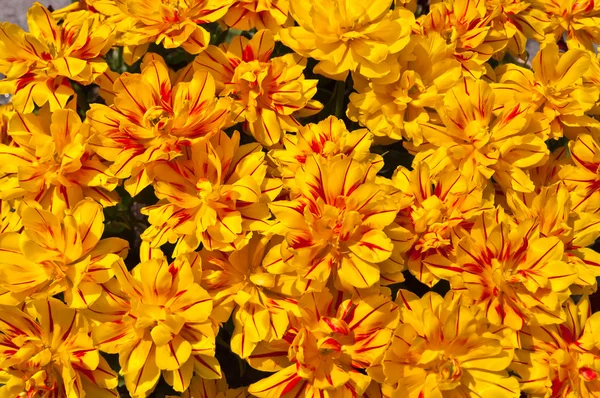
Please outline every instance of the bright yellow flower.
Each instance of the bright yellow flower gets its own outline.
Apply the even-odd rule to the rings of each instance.
[[[267,29],[275,33],[283,26],[290,25],[289,16],[289,0],[236,0],[222,20],[230,27],[242,30],[250,30],[254,28],[258,30]]]
[[[427,293],[420,299],[414,294],[405,290],[400,290],[396,299],[400,313],[400,323],[396,329],[390,345],[382,361],[383,367],[380,377],[385,378],[385,384],[393,386],[391,398],[417,398],[426,397],[447,398],[474,397],[516,398],[520,396],[518,381],[513,377],[509,377],[507,369],[513,358],[513,349],[503,344],[501,336],[492,332],[487,320],[472,307],[462,304],[459,296],[450,292],[444,298],[433,292]]]
[[[431,32],[427,37],[413,36],[409,52],[414,59],[408,62],[402,62],[403,56],[399,57],[403,71],[397,80],[390,82],[388,78],[368,80],[353,76],[357,93],[350,94],[350,102],[347,113],[349,118],[368,128],[378,137],[388,137],[393,140],[399,140],[403,137],[414,141],[415,145],[420,145],[423,141],[419,125],[430,120],[427,108],[435,108],[441,102],[446,91],[453,87],[462,75],[460,64],[453,56],[451,48],[439,33]]]
[[[589,50],[595,52],[594,44],[600,44],[600,3],[594,0],[531,0],[535,5],[545,11],[550,16],[552,23],[551,30],[557,42],[566,32],[566,41],[569,48],[580,48]]]
[[[577,269],[578,278],[574,283],[582,288],[584,292],[592,292],[596,290],[597,283],[596,278],[600,276],[600,254],[588,247],[592,245],[600,235],[600,214],[594,214],[572,211],[572,201],[568,189],[562,184],[556,184],[549,187],[543,187],[538,195],[532,193],[528,194],[512,192],[507,192],[507,202],[510,207],[517,222],[527,222],[532,219],[540,230],[540,234],[546,237],[555,236],[563,242],[567,261]]]
[[[497,37],[506,37],[508,41],[507,49],[517,56],[525,56],[527,40],[532,39],[540,42],[545,39],[545,32],[550,26],[550,18],[539,6],[536,0],[484,0],[489,14],[494,16],[490,23],[492,30],[497,32]],[[503,55],[503,51],[494,54],[497,59]]]
[[[282,29],[279,33],[282,42],[300,55],[313,58],[319,61],[314,70],[317,73],[339,80],[345,80],[349,71],[356,72],[367,78],[381,77],[390,73],[396,61],[393,55],[397,53],[409,43],[414,17],[413,13],[401,7],[389,10],[393,0],[375,0],[367,4],[357,0],[304,0],[306,1],[290,1],[290,13],[299,26]]]
[[[428,268],[429,257],[442,255],[454,264],[456,260],[455,243],[465,234],[472,224],[472,220],[482,212],[493,208],[492,201],[484,195],[484,190],[468,180],[458,170],[447,170],[444,154],[438,154],[437,159],[415,164],[413,172],[399,166],[392,178],[392,184],[397,190],[395,196],[401,209],[396,218],[394,232],[390,237],[396,245],[391,260],[401,264],[405,263],[412,274],[421,282],[429,286],[436,284],[439,280]]]
[[[530,192],[535,188],[527,173],[527,169],[543,164],[547,160],[549,151],[544,141],[548,138],[550,128],[548,121],[541,113],[528,113],[528,107],[519,104],[508,106],[496,116],[494,112],[495,93],[484,80],[463,79],[445,95],[443,107],[437,110],[445,126],[428,123],[422,125],[422,132],[425,139],[451,158],[454,166],[475,183],[485,185],[491,177],[505,189],[511,188],[520,192]],[[425,152],[417,156],[416,163],[424,156],[428,156],[429,152]]]
[[[337,156],[328,160],[312,154],[307,160],[303,170],[298,170],[295,183],[298,192],[288,201],[277,201],[269,205],[279,224],[280,231],[285,237],[279,252],[272,250],[273,260],[285,261],[286,269],[295,271],[303,278],[317,282],[325,283],[332,277],[337,289],[349,291],[366,288],[379,284],[381,274],[397,274],[403,269],[397,264],[382,264],[391,256],[394,244],[383,230],[393,222],[397,211],[396,205],[375,180],[373,174],[377,171],[372,164],[359,162],[349,157]]]
[[[330,116],[324,120],[317,123],[311,123],[299,128],[297,134],[286,134],[283,139],[283,149],[275,149],[269,152],[269,157],[273,159],[277,165],[276,173],[282,177],[285,185],[290,186],[294,185],[296,172],[304,167],[308,158],[315,154],[327,158],[332,158],[340,154],[350,157],[362,163],[366,162],[374,164],[375,166],[383,164],[383,158],[379,155],[369,153],[373,138],[372,134],[366,129],[361,129],[350,132],[343,121],[334,116]]]
[[[583,76],[589,69],[591,64],[590,55],[587,51],[579,49],[572,49],[560,55],[558,45],[551,43],[546,43],[533,60],[532,65],[533,71],[523,67],[512,64],[505,64],[496,69],[498,84],[492,84],[495,94],[496,107],[511,107],[519,103],[522,109],[527,107],[532,111],[542,111],[551,122],[552,128],[552,138],[560,138],[563,134],[568,136],[569,130],[573,130],[573,135],[577,134],[577,128],[591,126],[599,127],[600,123],[585,114],[597,103],[600,91],[596,85],[584,84]]]
[[[125,46],[125,60],[127,64],[131,64],[139,59],[147,50],[151,43],[161,44],[165,48],[169,49],[181,47],[186,51],[193,54],[197,54],[205,50],[210,40],[210,33],[199,25],[217,21],[225,15],[234,0],[113,0],[124,16],[118,26],[120,34],[118,42]]]
[[[236,37],[229,46],[225,43],[219,47],[211,46],[194,60],[195,70],[205,70],[213,75],[217,85],[217,95],[233,98],[229,124],[233,125],[239,122],[245,122],[245,130],[256,138],[262,145],[271,146],[280,143],[284,131],[297,131],[300,124],[295,117],[308,116],[318,112],[323,107],[319,102],[311,99],[317,92],[317,79],[304,79],[303,73],[307,60],[294,53],[270,59],[275,44],[272,31],[261,30],[250,40],[240,36]]]
[[[240,248],[248,242],[252,235],[252,231],[264,231],[270,226],[268,202],[276,198],[281,188],[281,180],[266,178],[267,167],[264,153],[259,143],[239,145],[240,135],[237,131],[230,138],[223,132],[219,132],[209,140],[200,141],[186,149],[186,154],[172,162],[158,162],[155,168],[156,180],[154,186],[156,195],[160,200],[158,204],[142,209],[142,213],[148,215],[150,226],[142,236],[144,240],[150,242],[151,247],[158,247],[167,242],[176,243],[175,254],[194,251],[201,244],[210,250],[232,251]]]
[[[299,302],[298,327],[291,327],[284,338],[289,347],[287,354],[290,364],[270,376],[251,385],[248,390],[253,396],[266,398],[319,397],[325,396],[338,397],[347,397],[362,396],[372,379],[359,371],[367,369],[378,361],[387,347],[398,321],[398,313],[397,308],[390,298],[383,295],[370,295],[356,302],[349,299],[343,300],[341,293],[334,296],[327,291],[305,295]],[[269,355],[280,355],[277,351]]]
[[[296,297],[317,286],[298,279],[296,272],[276,275],[268,273],[262,263],[265,255],[274,245],[274,237],[257,235],[242,249],[230,253],[202,250],[201,254],[203,267],[201,284],[213,297],[215,310],[212,315],[213,319],[224,323],[229,319],[233,311],[233,322],[235,326],[230,343],[232,351],[242,358],[247,358],[261,341],[270,341],[282,339],[289,326],[288,312],[293,312],[298,304]]]
[[[119,397],[116,388],[118,383],[117,376],[94,346],[90,333],[89,325],[85,318],[56,299],[34,301],[22,310],[12,306],[0,306],[0,385],[0,397],[77,397],[110,398]]]
[[[194,253],[179,257],[171,264],[163,257],[155,257],[141,263],[129,272],[122,261],[116,264],[114,269],[121,291],[116,294],[105,290],[105,297],[92,310],[111,317],[96,325],[92,334],[98,348],[103,352],[119,354],[120,373],[124,376],[126,387],[133,398],[150,396],[162,373],[167,383],[180,392],[186,390],[194,372],[203,378],[221,378],[220,366],[214,356],[216,327],[209,318],[213,305],[210,295],[194,281],[194,272],[201,272],[198,255]]]
[[[519,332],[520,349],[516,349],[516,357],[510,369],[517,373],[523,392],[534,398],[554,397],[561,398],[591,398],[600,396],[600,347],[598,343],[598,331],[600,327],[600,314],[596,313],[592,316],[589,299],[585,295],[576,305],[570,298],[565,304],[567,317],[562,324],[545,326],[529,326]]]
[[[74,94],[68,79],[84,85],[92,83],[96,77],[109,68],[101,57],[109,50],[112,43],[113,28],[107,24],[101,24],[85,12],[70,13],[60,25],[53,19],[49,11],[40,4],[36,2],[29,10],[27,16],[30,33],[26,33],[19,26],[6,22],[0,25],[0,72],[7,76],[0,83],[0,92],[15,94],[12,100],[17,110],[24,113],[33,112],[35,105],[40,106],[48,103],[52,111],[65,106],[70,96]]]
[[[461,290],[481,308],[491,323],[495,325],[503,324],[517,330],[521,329],[526,324],[539,324],[544,325],[564,322],[565,314],[560,305],[570,296],[570,287],[578,278],[577,271],[573,265],[564,261],[564,243],[556,236],[544,237],[533,219],[516,225],[499,211],[488,211],[478,217],[469,235],[459,241],[456,248],[456,267],[442,256],[433,256],[428,263],[430,271],[440,278],[451,280],[452,287]]]
[[[474,1],[468,0],[450,0],[431,5],[429,14],[420,17],[417,22],[421,35],[426,36],[435,32],[441,34],[454,51],[454,56],[461,64],[463,71],[466,75],[476,79],[481,77],[485,72],[485,63],[491,58],[493,54],[503,49],[507,44],[507,38],[503,32],[491,29],[490,22],[493,18],[500,14],[502,8],[498,7],[492,10],[489,15],[485,1],[479,0]]]
[[[66,209],[70,209],[85,198],[91,198],[106,206],[115,205],[118,201],[118,194],[113,191],[117,185],[117,179],[108,173],[108,166],[93,152],[88,144],[90,133],[89,123],[83,123],[75,111],[70,109],[59,109],[51,114],[48,108],[44,106],[37,115],[16,113],[10,120],[8,132],[13,141],[13,145],[0,145],[0,199],[6,200],[25,199],[37,201],[45,208],[59,215]]]
[[[101,206],[88,198],[64,213],[60,217],[40,208],[36,202],[29,202],[20,207],[23,229],[21,233],[13,232],[0,235],[0,250],[3,255],[0,259],[0,286],[12,293],[15,298],[40,298],[52,296],[62,292],[68,305],[74,308],[84,308],[92,303],[100,296],[102,289],[101,284],[106,283],[113,275],[111,268],[115,262],[126,256],[128,249],[128,242],[119,238],[111,238],[101,239],[104,228],[104,218]]]
[[[114,104],[109,107],[104,105],[92,104],[86,116],[95,134],[90,140],[95,151],[102,157],[112,162],[111,172],[118,178],[128,178],[124,185],[133,196],[152,182],[152,164],[158,160],[170,160],[182,154],[184,147],[188,147],[195,142],[216,134],[224,125],[228,117],[230,101],[226,99],[215,99],[215,82],[207,72],[199,71],[193,74],[186,68],[178,73],[170,71],[160,56],[150,53],[145,56],[141,66],[142,74],[123,74],[115,83],[115,93]]]
[[[571,210],[577,212],[586,212],[596,214],[600,214],[600,144],[597,138],[587,134],[581,134],[574,140],[569,142],[569,149],[573,165],[567,165],[561,168],[558,175],[560,179],[568,187],[572,197],[572,205]]]

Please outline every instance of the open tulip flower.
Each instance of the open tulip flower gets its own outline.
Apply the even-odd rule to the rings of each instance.
[[[116,389],[118,383],[117,376],[96,348],[90,335],[90,324],[80,313],[56,299],[35,300],[27,306],[20,309],[13,306],[1,306],[2,316],[0,323],[0,395],[8,397],[88,397],[111,398],[118,396]]]
[[[543,325],[561,323],[565,318],[565,311],[560,305],[569,298],[569,287],[577,280],[578,274],[574,266],[564,261],[564,244],[555,236],[545,237],[532,219],[515,227],[507,217],[496,211],[489,211],[482,214],[475,223],[469,235],[462,238],[457,245],[457,261],[455,266],[441,255],[434,256],[428,263],[429,269],[440,278],[447,279],[484,311],[485,315],[492,324],[499,325],[503,324],[517,330],[523,328],[526,322]]]
[[[273,252],[267,263],[275,262],[284,263],[284,267],[294,270],[303,278],[323,283],[332,277],[337,288],[350,291],[368,288],[379,283],[380,275],[380,264],[391,256],[394,244],[383,229],[393,222],[397,209],[396,204],[375,182],[370,171],[373,167],[371,163],[360,163],[352,158],[339,155],[330,159],[325,159],[313,154],[307,161],[303,170],[298,172],[295,184],[298,192],[291,201],[275,201],[270,207],[280,225],[275,227],[285,236],[285,240],[281,243],[279,253]],[[402,268],[396,268],[391,273],[399,272]],[[337,175],[341,178],[331,178]]]
[[[534,189],[533,184],[527,174],[527,169],[541,165],[545,162],[549,151],[544,142],[550,136],[550,127],[548,119],[542,113],[530,113],[526,105],[518,103],[505,108],[499,115],[494,115],[494,90],[483,80],[476,81],[465,78],[450,90],[438,112],[444,126],[428,123],[422,126],[423,137],[431,145],[423,145],[424,150],[419,156],[428,157],[431,148],[436,148],[452,159],[455,168],[468,178],[480,185],[493,176],[503,189],[511,188],[520,192],[530,192]]]
[[[189,385],[194,372],[205,378],[221,378],[220,368],[214,356],[214,324],[209,318],[212,307],[212,298],[194,279],[194,267],[199,267],[197,254],[180,257],[170,264],[164,257],[157,256],[141,263],[129,272],[121,261],[113,267],[121,292],[104,291],[106,297],[90,310],[109,317],[110,321],[101,323],[93,329],[93,338],[98,347],[107,352],[118,353],[121,371],[128,389],[134,397],[146,397],[152,393],[162,373],[169,384],[177,391],[185,391]]]
[[[27,13],[28,30],[0,21],[0,398],[600,398],[600,54],[600,0],[76,0],[58,10],[35,3]]]
[[[598,284],[596,278],[600,276],[600,258],[598,253],[588,247],[600,237],[600,215],[592,213],[571,211],[580,201],[574,202],[574,198],[564,184],[557,183],[543,188],[539,194],[519,194],[510,191],[507,197],[507,203],[512,210],[514,218],[521,223],[528,223],[531,219],[540,229],[540,233],[546,237],[557,237],[563,242],[567,261],[577,269],[578,277],[571,289],[575,292],[578,287],[584,292],[593,292]]]
[[[485,72],[485,64],[495,53],[503,50],[509,42],[506,32],[492,29],[490,23],[501,11],[504,7],[493,7],[489,14],[486,5],[487,1],[451,0],[432,4],[431,11],[416,21],[424,37],[436,32],[441,34],[452,49],[454,57],[460,62],[465,75],[475,79],[480,78]]]
[[[530,326],[518,333],[520,346],[516,351],[516,355],[509,369],[519,374],[522,390],[534,398],[551,396],[564,397],[595,397],[600,391],[600,348],[594,335],[598,329],[600,320],[599,316],[591,313],[589,298],[584,295],[576,305],[571,299],[564,303],[567,316],[564,322],[560,324],[544,326]]]
[[[432,292],[420,298],[408,291],[400,290],[396,301],[399,307],[400,321],[394,333],[391,344],[385,353],[382,364],[372,369],[373,377],[379,377],[392,398],[408,397],[415,398],[427,396],[452,398],[476,396],[481,393],[491,397],[508,398],[519,398],[519,385],[516,377],[509,377],[508,368],[514,356],[514,348],[506,344],[501,333],[495,333],[489,326],[485,317],[480,316],[475,308],[461,302],[461,296],[450,292],[444,297]]]
[[[407,139],[419,146],[423,141],[420,124],[430,121],[429,108],[435,108],[443,99],[444,93],[451,89],[462,75],[461,65],[453,55],[452,49],[441,34],[433,32],[424,37],[414,37],[410,47],[400,53],[400,63],[405,52],[418,55],[404,65],[402,74],[395,80],[390,81],[389,77],[378,79],[361,79],[359,75],[353,74],[357,92],[350,95],[350,103],[348,109],[348,117],[369,128],[375,136],[393,140]]]
[[[103,25],[86,13],[70,13],[60,25],[53,19],[48,9],[37,3],[32,6],[27,15],[29,32],[25,32],[17,26],[9,23],[3,23],[0,27],[0,72],[8,77],[0,82],[0,91],[14,94],[13,102],[17,110],[24,113],[32,112],[35,106],[41,106],[48,103],[52,111],[64,107],[74,92],[68,80],[72,80],[85,85],[92,83],[96,77],[108,69],[108,65],[101,58],[110,48],[113,37],[113,26]]]
[[[414,15],[409,11],[401,7],[390,11],[391,0],[376,0],[366,6],[358,0],[307,0],[302,2],[290,1],[290,14],[299,25],[282,29],[279,33],[282,42],[301,55],[313,58],[319,61],[314,71],[337,80],[345,80],[349,71],[356,72],[368,78],[382,77],[392,72],[396,61],[393,56],[408,44],[411,26],[414,22]]]
[[[123,74],[114,84],[115,96],[113,106],[98,105],[92,106],[87,116],[95,133],[90,142],[96,152],[102,157],[112,163],[111,173],[118,178],[127,178],[126,187],[134,196],[151,183],[152,174],[148,164],[160,160],[170,160],[182,154],[182,146],[189,146],[194,142],[217,133],[224,125],[229,112],[228,99],[215,99],[215,86],[213,78],[206,72],[176,74],[170,71],[162,58],[149,53],[144,59],[141,74]]]
[[[90,135],[90,125],[82,121],[73,109],[60,109],[51,114],[46,106],[40,110],[38,115],[17,113],[12,116],[8,128],[8,134],[13,142],[9,145],[0,144],[0,198],[4,200],[24,199],[37,201],[45,208],[58,214],[74,206],[85,198],[93,198],[104,206],[114,206],[118,201],[118,196],[114,190],[117,185],[117,179],[108,172],[108,165],[97,155],[92,150],[88,144]]]
[[[270,152],[270,157],[278,164],[275,172],[279,172],[285,185],[289,187],[294,186],[296,173],[304,167],[310,156],[316,154],[326,158],[332,158],[338,155],[348,156],[360,162],[371,162],[376,167],[384,162],[380,155],[370,153],[370,148],[373,141],[373,135],[366,129],[348,131],[344,121],[331,116],[317,124],[309,124],[300,128],[296,134],[286,134],[283,140],[284,149],[275,149]]]
[[[228,253],[204,250],[201,253],[203,267],[201,285],[212,295],[216,309],[213,312],[213,317],[220,321],[225,322],[233,315],[234,328],[231,341],[231,349],[242,358],[247,358],[260,342],[282,339],[289,325],[288,313],[298,306],[298,298],[308,291],[312,291],[317,285],[303,280],[294,272],[276,275],[269,273],[263,265],[264,257],[273,246],[273,236],[254,237],[248,245],[237,251]]]
[[[109,17],[117,17],[116,25],[119,43],[125,47],[125,58],[128,64],[136,62],[148,49],[151,43],[161,44],[166,48],[182,48],[191,54],[197,54],[205,50],[208,45],[210,38],[209,31],[198,25],[217,21],[225,15],[234,0],[94,0],[91,5],[94,9],[98,6],[101,13]]]
[[[223,19],[226,24],[232,28],[247,30],[254,28],[258,30],[267,29],[275,33],[283,26],[289,25],[289,0],[236,0],[230,8]]]
[[[188,154],[179,158],[173,162],[162,162],[156,165],[156,195],[161,199],[156,205],[145,208],[141,211],[148,216],[151,225],[141,238],[150,242],[151,247],[158,247],[167,242],[178,242],[174,253],[186,253],[196,250],[201,243],[210,250],[230,251],[239,249],[245,245],[252,236],[252,231],[265,231],[270,227],[268,203],[277,196],[281,188],[281,182],[276,179],[266,178],[266,170],[265,153],[261,152],[259,144],[239,145],[240,135],[236,132],[231,138],[221,131],[210,140],[201,141],[186,149]]]
[[[303,73],[307,61],[294,53],[270,59],[275,44],[272,31],[261,30],[250,40],[240,37],[236,38],[229,46],[223,45],[219,48],[212,46],[194,60],[194,69],[205,70],[212,74],[216,82],[218,96],[234,98],[230,115],[230,124],[245,122],[251,135],[262,144],[268,147],[280,143],[284,131],[297,131],[300,125],[296,118],[300,116],[308,116],[317,113],[323,106],[312,98],[316,92],[317,80],[305,79]]]
[[[0,235],[0,250],[4,255],[0,260],[0,286],[10,292],[11,302],[27,301],[31,299],[41,298],[64,292],[64,298],[68,305],[74,308],[84,308],[90,305],[100,296],[103,289],[101,285],[113,278],[112,265],[126,255],[128,250],[128,242],[119,238],[111,238],[101,239],[104,228],[102,207],[91,199],[86,199],[75,206],[61,217],[43,209],[36,203],[30,202],[20,208],[23,228],[21,232],[8,232]]]
[[[598,100],[600,89],[595,85],[586,84],[586,73],[591,65],[590,55],[587,51],[579,49],[572,49],[561,54],[557,45],[553,43],[547,43],[538,53],[532,61],[532,70],[515,65],[509,64],[501,66],[497,69],[498,81],[494,91],[498,93],[495,103],[513,107],[515,103],[534,111],[542,112],[551,122],[553,136],[572,135],[582,132],[587,132],[587,128],[599,128],[598,121],[586,115],[587,111],[591,110]]]
[[[397,306],[389,299],[382,295],[374,295],[366,297],[357,304],[348,299],[343,301],[341,292],[334,296],[328,291],[306,294],[299,302],[300,315],[297,320],[300,326],[290,328],[282,340],[289,345],[287,353],[288,366],[283,367],[271,376],[250,386],[249,392],[257,397],[272,398],[287,396],[319,397],[327,394],[331,396],[362,396],[369,385],[371,377],[359,371],[367,369],[376,363],[387,347],[398,320]],[[250,356],[251,363],[264,357],[282,355],[281,351],[270,351],[278,346],[263,348],[264,352]]]
[[[469,230],[475,218],[487,209],[493,209],[491,202],[477,185],[469,182],[458,170],[445,170],[447,163],[443,155],[437,154],[437,160],[419,164],[412,172],[400,166],[392,178],[392,184],[395,190],[393,194],[400,208],[395,220],[394,234],[390,236],[395,244],[395,249],[389,261],[407,265],[409,271],[421,282],[431,287],[440,280],[428,269],[429,257],[440,255],[452,262],[456,262],[455,242]]]
[[[566,34],[566,41],[570,48],[580,48],[592,50],[594,46],[600,43],[600,4],[593,0],[582,0],[584,1],[570,0],[559,1],[553,0],[533,0],[532,3],[540,9],[547,13],[551,21],[550,31],[557,39]]]

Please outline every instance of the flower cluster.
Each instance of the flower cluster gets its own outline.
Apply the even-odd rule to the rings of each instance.
[[[27,13],[28,31],[7,22],[0,25],[0,91],[12,101],[0,107],[0,397],[348,398],[520,398],[600,398],[600,320],[597,289],[600,272],[600,118],[600,1],[588,0],[80,0],[56,11],[35,3]]]

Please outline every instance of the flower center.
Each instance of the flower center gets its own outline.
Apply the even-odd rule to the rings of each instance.
[[[143,118],[144,125],[149,128],[153,128],[159,130],[164,130],[167,126],[171,118],[170,113],[166,111],[163,107],[156,106],[147,110],[144,115]]]
[[[356,39],[361,39],[366,38],[368,37],[359,32],[353,31],[350,31],[343,33],[340,35],[340,39],[344,42],[352,41]]]
[[[211,183],[208,179],[202,177],[197,180],[196,186],[197,194],[200,199],[206,199],[213,191],[213,187]]]
[[[438,376],[442,381],[455,382],[459,381],[461,378],[463,373],[459,363],[456,359],[452,358],[448,358],[442,361],[438,367]]]

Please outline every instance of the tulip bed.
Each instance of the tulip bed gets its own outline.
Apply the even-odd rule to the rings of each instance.
[[[254,397],[283,398],[583,398],[600,397],[600,318],[596,293],[600,256],[594,245],[600,234],[600,1],[586,0],[80,0],[60,10],[35,3],[27,13],[28,30],[7,22],[0,24],[0,94],[10,94],[10,103],[0,106],[0,398],[159,397],[214,398]]]

